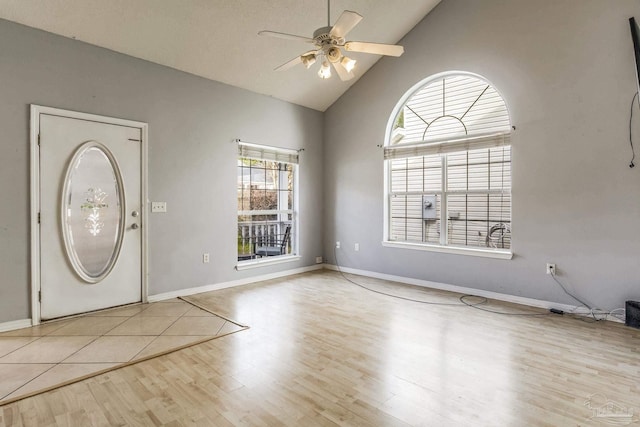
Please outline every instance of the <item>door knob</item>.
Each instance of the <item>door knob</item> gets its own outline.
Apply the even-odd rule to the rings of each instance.
[[[132,211],[131,215],[133,216],[131,217],[137,217],[139,216],[139,212],[137,211]]]
[[[139,228],[139,225],[137,223],[133,223],[131,226],[132,230],[133,228],[134,230]]]

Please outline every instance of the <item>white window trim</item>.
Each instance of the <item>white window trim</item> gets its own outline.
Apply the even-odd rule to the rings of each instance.
[[[384,240],[381,244],[385,247],[416,250],[435,252],[451,254],[474,256],[499,259],[506,259],[508,260],[513,258],[513,252],[508,250],[493,249],[487,248],[465,247],[438,245],[427,243],[417,243],[394,241]]]
[[[300,219],[298,214],[300,206],[299,202],[300,186],[299,171],[300,167],[299,150],[265,145],[252,143],[236,139],[235,142],[240,145],[261,151],[265,160],[278,161],[293,164],[293,182],[295,183],[293,191],[293,209],[285,210],[276,210],[275,213],[280,214],[292,214],[292,225],[290,241],[292,246],[292,254],[260,258],[241,261],[237,261],[235,269],[239,271],[266,266],[296,261],[301,259],[300,248]],[[256,210],[254,211],[237,211],[236,220],[238,215],[244,214],[253,215],[266,215],[273,214],[274,210]],[[288,158],[268,159],[268,152],[280,153],[291,157]],[[235,158],[238,159],[238,153]]]
[[[383,227],[383,237],[382,246],[386,247],[463,255],[510,260],[513,258],[513,246],[508,250],[503,250],[487,248],[450,246],[440,244],[404,242],[389,239],[390,230],[390,185],[391,177],[389,169],[390,165],[390,161],[384,160],[384,171],[383,200],[384,204]],[[488,82],[494,88],[496,87],[484,77],[477,74],[463,71],[447,71],[430,76],[418,82],[408,90],[404,94],[393,109],[388,121],[385,133],[385,138],[384,147],[390,146],[393,129],[397,116],[408,100],[417,90],[426,85],[430,81],[435,80],[452,75],[466,75],[481,79]],[[510,222],[513,226],[513,217]],[[513,143],[508,144],[513,148]]]
[[[251,260],[239,261],[236,266],[236,270],[240,271],[250,269],[285,263],[301,260],[301,255],[279,255],[281,256],[259,258]]]

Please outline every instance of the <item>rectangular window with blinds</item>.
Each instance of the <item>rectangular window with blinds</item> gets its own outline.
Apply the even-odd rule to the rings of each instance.
[[[296,151],[245,143],[238,143],[237,174],[238,232],[237,237],[238,261],[244,264],[287,255],[295,255],[296,213],[294,206],[296,187],[296,169],[298,165],[298,155]]]
[[[511,246],[511,151],[508,134],[496,134],[483,137],[464,139],[442,143],[391,146],[384,149],[388,172],[388,240],[392,242],[402,242],[443,246],[462,247],[491,250],[509,250]]]

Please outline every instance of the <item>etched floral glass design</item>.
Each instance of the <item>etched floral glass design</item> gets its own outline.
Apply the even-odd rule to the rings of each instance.
[[[81,206],[82,211],[86,212],[85,221],[85,227],[93,237],[98,235],[104,227],[105,224],[101,216],[101,211],[109,207],[106,201],[108,194],[100,188],[89,188],[86,193],[86,201]]]
[[[118,169],[113,157],[105,147],[96,142],[88,142],[77,150],[70,164],[64,188],[62,218],[66,249],[72,265],[80,277],[91,283],[98,282],[108,274],[117,258],[123,230],[124,207],[121,181]]]

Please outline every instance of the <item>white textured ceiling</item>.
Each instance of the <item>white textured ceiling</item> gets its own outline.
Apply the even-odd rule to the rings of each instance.
[[[334,102],[378,60],[381,56],[355,53],[348,54],[358,61],[354,79],[344,83],[334,74],[329,80],[322,80],[316,75],[318,64],[307,70],[301,65],[286,71],[273,72],[275,67],[309,50],[310,45],[303,42],[258,36],[258,31],[266,29],[311,37],[315,29],[327,25],[327,3],[323,0],[0,0],[0,17],[12,21],[82,41],[214,80],[322,111]],[[441,0],[331,0],[331,25],[344,9],[359,12],[365,18],[346,36],[348,40],[395,44],[424,17]]]

